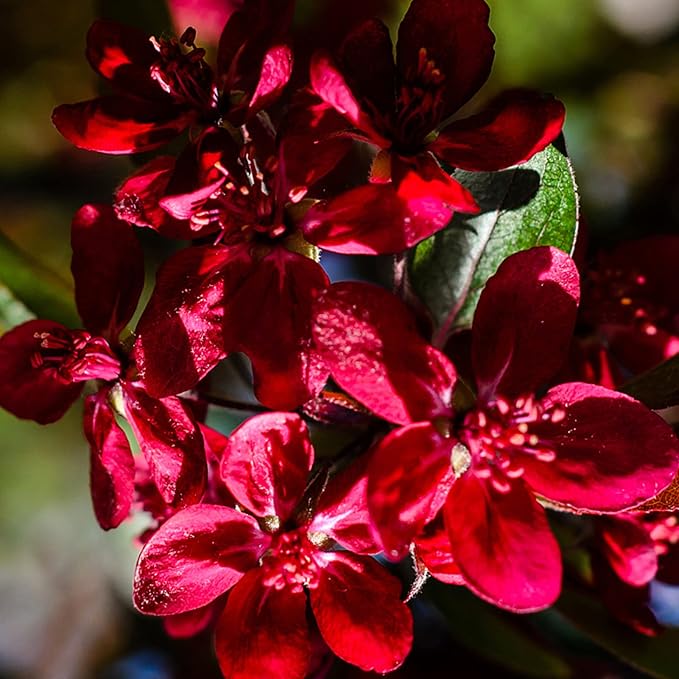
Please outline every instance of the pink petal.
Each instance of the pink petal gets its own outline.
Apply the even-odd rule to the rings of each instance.
[[[573,330],[579,301],[579,279],[576,266],[570,257],[556,248],[543,246],[530,249],[512,255],[501,264],[496,274],[489,279],[481,296],[475,313],[472,330],[472,351],[475,374],[481,400],[490,400],[497,394],[512,396],[534,392],[556,373],[566,360]]]
[[[318,587],[310,591],[311,606],[322,636],[333,652],[342,659],[367,671],[382,673],[392,671],[402,664],[410,650],[412,643],[412,617],[408,607],[400,600],[401,582],[371,558],[354,556],[344,552],[336,552],[329,556],[329,563],[322,573]]]
[[[430,422],[407,426],[393,431],[376,446],[368,472],[368,506],[387,557],[393,560],[398,560],[407,554],[410,545],[428,521],[432,520],[443,504],[453,481],[451,457],[454,440],[444,438]]]
[[[93,69],[103,77],[111,82],[120,92],[141,97],[162,100],[167,96],[150,74],[150,68],[159,58],[159,54],[153,46],[148,35],[136,28],[108,19],[97,19],[90,27],[87,34],[86,56]]]
[[[598,518],[596,525],[606,558],[620,579],[630,585],[637,587],[645,585],[654,578],[658,570],[658,557],[656,553],[654,543],[642,522],[630,515],[621,514],[616,516]]]
[[[269,546],[270,538],[262,532],[253,518],[227,507],[203,504],[184,509],[173,516],[159,528],[142,550],[136,568],[134,583],[134,604],[141,612],[151,615],[174,615],[203,607],[231,588],[251,569],[256,568],[258,560]]]
[[[251,359],[255,378],[255,392],[259,400],[269,408],[280,410],[292,410],[319,393],[327,379],[327,371],[311,342],[312,305],[314,300],[330,283],[321,265],[308,258],[289,251],[282,247],[276,247],[266,256],[258,258],[252,253],[248,268],[228,288],[227,306],[224,322],[224,345],[227,351],[242,351]]]
[[[308,533],[321,533],[328,536],[353,553],[366,554],[375,554],[382,551],[375,538],[367,502],[367,470],[370,454],[364,454],[330,479],[322,493],[315,508],[313,518],[307,529]]]
[[[125,415],[132,429],[150,469],[150,473],[164,501],[176,507],[182,507],[199,501],[205,491],[207,470],[202,435],[188,409],[179,399],[172,397],[161,399],[153,399],[141,388],[128,382],[121,382]]]
[[[151,395],[162,396],[177,394],[193,387],[226,355],[223,338],[224,308],[228,277],[227,270],[237,278],[249,269],[250,261],[245,252],[239,249],[219,246],[203,246],[184,249],[169,258],[158,270],[155,289],[138,324],[134,354],[142,381]]]
[[[402,81],[416,85],[420,50],[425,48],[427,60],[432,60],[443,77],[443,88],[444,106],[439,119],[443,120],[457,110],[473,96],[488,78],[494,55],[493,47],[495,39],[488,26],[489,8],[483,0],[413,0],[399,28],[397,47],[397,65]]]
[[[127,154],[153,150],[167,143],[187,129],[196,115],[192,110],[179,107],[169,103],[154,103],[140,98],[112,95],[72,104],[64,104],[55,108],[52,115],[52,121],[57,129],[64,137],[78,148],[110,154]]]
[[[441,522],[437,521],[428,526],[425,532],[415,540],[415,554],[421,561],[434,578],[444,583],[456,585],[465,585],[464,579],[452,556],[450,542],[447,531]]]
[[[347,254],[380,254],[397,253],[409,248],[447,226],[456,210],[467,212],[477,212],[478,208],[472,196],[464,187],[444,173],[430,154],[423,154],[407,161],[392,155],[393,182],[365,185],[348,191],[331,200],[314,205],[305,215],[301,226],[307,239],[327,250]]]
[[[254,112],[262,110],[277,100],[291,77],[293,65],[293,52],[287,45],[279,45],[271,48],[265,54],[261,69],[259,81],[249,105],[250,112]]]
[[[215,613],[220,611],[224,604],[224,602],[218,599],[211,603],[201,608],[177,614],[164,617],[163,622],[163,626],[166,634],[174,639],[185,639],[193,637],[208,628],[215,618]]]
[[[445,126],[430,148],[433,153],[451,166],[473,171],[497,171],[527,161],[535,154],[542,150],[560,134],[565,116],[565,108],[561,102],[549,96],[526,90],[512,90],[500,94],[481,113]]]
[[[134,496],[135,462],[126,435],[117,423],[113,412],[107,400],[108,391],[101,391],[86,398],[84,408],[84,432],[90,447],[90,487],[93,505],[97,521],[104,530],[115,528],[128,517]]]
[[[73,218],[71,230],[71,244],[73,252],[71,267],[75,284],[75,295],[77,307],[86,328],[93,334],[116,340],[120,332],[129,321],[134,313],[144,285],[144,261],[142,249],[130,225],[116,218],[113,208],[103,205],[83,205]]]
[[[562,569],[559,547],[550,530],[544,511],[520,480],[514,481],[506,494],[496,491],[491,484],[480,480],[469,471],[454,483],[443,511],[453,556],[468,587],[479,596],[502,608],[517,612],[528,612],[544,609],[554,603],[560,593]]]
[[[250,418],[233,431],[230,437],[221,462],[221,476],[238,503],[258,517],[277,517],[283,523],[288,519],[302,496],[313,464],[314,453],[306,425],[298,415],[291,413],[264,413]]]
[[[74,383],[59,376],[54,368],[48,366],[34,367],[32,360],[40,348],[40,333],[68,332],[66,328],[59,323],[43,320],[32,320],[18,326],[0,336],[0,406],[19,418],[34,420],[41,424],[51,423],[61,418],[78,397],[83,387],[82,383]]]
[[[274,677],[282,679],[304,679],[309,668],[311,649],[308,624],[306,618],[306,596],[303,591],[293,592],[286,588],[279,590],[263,585],[263,569],[256,569],[247,574],[230,593],[226,607],[217,625],[216,638],[216,652],[222,674],[230,679],[253,679],[257,677]]]
[[[418,333],[414,318],[398,298],[377,286],[362,283],[345,282],[332,285],[316,304],[313,332],[316,344],[334,379],[341,387],[379,416],[399,425],[451,414],[452,393],[455,382],[455,370],[445,356],[425,343]]]
[[[633,507],[655,496],[672,482],[679,467],[679,443],[671,428],[657,415],[627,395],[584,383],[566,383],[551,389],[543,400],[546,408],[558,403],[566,410],[566,416],[560,423],[545,422],[535,431],[541,438],[552,443],[557,459],[546,464],[527,456],[524,463],[526,482],[538,493],[551,500],[579,510],[593,512],[616,512]]]
[[[244,0],[168,0],[168,6],[176,34],[180,34],[188,25],[196,28],[202,44],[208,43],[217,44],[223,27],[232,13],[243,5]]]

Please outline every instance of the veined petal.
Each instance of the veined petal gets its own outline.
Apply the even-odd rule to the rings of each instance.
[[[293,66],[293,53],[288,45],[277,45],[269,49],[264,56],[258,83],[249,105],[250,113],[260,111],[276,101],[289,81]]]
[[[428,526],[422,534],[415,539],[415,556],[420,559],[426,568],[434,578],[447,584],[464,585],[465,581],[452,555],[450,542],[447,531],[437,517],[437,520]]]
[[[239,504],[259,517],[277,517],[282,524],[287,520],[303,494],[313,462],[314,454],[305,423],[298,415],[291,413],[265,413],[250,418],[233,431],[229,438],[221,463],[221,477]]]
[[[568,354],[579,301],[579,277],[575,263],[568,255],[553,247],[541,246],[517,253],[504,260],[496,274],[489,279],[478,303],[472,326],[472,358],[481,401],[490,400],[497,394],[510,397],[533,392],[546,383],[564,363]]]
[[[105,530],[115,528],[128,517],[134,496],[135,463],[126,435],[117,423],[113,412],[107,400],[108,391],[101,391],[86,398],[83,417],[84,431],[90,447],[90,489],[95,515],[101,527]]]
[[[402,664],[410,650],[413,638],[411,613],[406,605],[400,600],[401,582],[370,557],[352,555],[345,552],[336,552],[328,556],[329,562],[322,572],[318,586],[310,591],[311,606],[322,636],[333,652],[342,659],[367,671],[382,673],[392,671]]]
[[[73,252],[71,267],[75,284],[75,297],[78,310],[86,328],[94,335],[100,335],[110,340],[116,341],[120,332],[130,320],[135,311],[144,283],[144,267],[143,252],[131,226],[117,218],[112,207],[102,205],[83,205],[73,218],[71,233],[71,244]]]
[[[510,90],[499,95],[479,114],[451,123],[443,128],[435,141],[429,147],[432,152],[451,166],[473,171],[497,171],[524,162],[543,149],[561,133],[565,115],[565,108],[561,102],[550,96],[526,90]]]
[[[180,399],[173,397],[158,399],[150,397],[143,388],[128,382],[121,382],[125,415],[133,431],[148,465],[153,480],[165,502],[176,507],[181,507],[198,502],[204,493],[207,479],[207,469],[202,435],[190,412]]]
[[[397,561],[407,553],[410,545],[428,521],[432,520],[443,504],[454,479],[451,458],[454,441],[441,436],[431,423],[425,422],[396,429],[386,436],[375,448],[368,471],[368,507],[387,558]]]
[[[202,504],[184,509],[173,516],[159,528],[142,550],[136,568],[134,584],[134,604],[141,612],[151,615],[174,615],[203,607],[231,588],[251,569],[256,568],[258,560],[270,544],[270,537],[260,531],[255,519],[233,509],[217,505]]]
[[[119,95],[111,95],[72,104],[63,104],[55,108],[52,115],[52,122],[60,133],[78,148],[110,154],[127,154],[153,150],[167,143],[187,129],[196,115],[192,110],[165,103],[154,103],[143,99]]]
[[[456,479],[444,508],[444,516],[453,556],[468,587],[479,596],[502,608],[517,612],[529,612],[544,609],[554,603],[560,593],[562,569],[559,547],[550,530],[545,513],[521,480],[515,480],[506,494],[496,491],[491,484],[478,479],[471,471]]]
[[[418,334],[414,318],[398,298],[377,286],[363,283],[344,282],[332,285],[316,304],[313,331],[315,342],[334,379],[339,385],[376,414],[394,423],[403,424],[449,415],[455,378],[455,368],[442,354],[425,343]]]
[[[413,0],[399,27],[397,47],[397,64],[401,82],[417,84],[421,50],[425,50],[425,56],[443,76],[443,108],[439,119],[444,119],[456,111],[476,93],[487,79],[493,62],[495,38],[488,25],[489,15],[488,5],[482,0]]]
[[[594,385],[582,383],[566,383],[551,389],[543,400],[543,405],[548,408],[557,404],[565,410],[565,417],[559,422],[542,422],[534,433],[550,443],[556,455],[554,462],[543,463],[526,456],[525,465],[525,480],[535,491],[546,498],[580,511],[599,513],[616,512],[634,507],[655,496],[672,482],[679,467],[679,443],[670,426],[659,416],[629,396]]]
[[[252,679],[256,677],[274,677],[282,679],[303,679],[308,672],[312,652],[306,613],[306,596],[304,591],[294,592],[287,588],[278,590],[263,583],[264,575],[261,568],[250,572],[238,583],[229,596],[226,607],[217,625],[216,636],[216,652],[222,674],[230,679]]]

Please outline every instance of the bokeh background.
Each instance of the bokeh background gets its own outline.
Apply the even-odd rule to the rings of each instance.
[[[17,420],[0,410],[0,677],[4,679],[143,679],[208,678],[215,675],[207,639],[168,644],[158,623],[135,615],[129,605],[134,560],[133,525],[105,535],[94,521],[88,497],[88,455],[81,432],[80,410],[77,404],[64,419],[48,428]],[[491,25],[497,37],[495,68],[481,99],[507,86],[528,86],[553,92],[567,104],[566,140],[580,186],[583,210],[592,240],[606,242],[629,236],[679,230],[679,0],[491,0]],[[62,319],[72,318],[69,239],[70,217],[83,202],[110,201],[112,190],[132,168],[131,160],[90,154],[71,148],[50,125],[50,112],[56,104],[88,98],[96,92],[97,80],[84,59],[84,35],[95,16],[118,18],[157,34],[172,31],[172,18],[164,1],[1,0],[4,46],[0,69],[0,333],[34,314]],[[426,609],[420,617],[422,644],[403,676],[563,676],[558,666],[543,668],[486,664],[477,654],[501,617],[484,618],[464,596],[450,603],[453,616],[464,620],[452,639]],[[567,652],[580,658],[579,676],[637,676],[574,633]],[[371,5],[395,26],[407,2],[327,0],[335,19],[345,20]],[[305,19],[322,11],[323,1],[300,2]],[[159,242],[147,234],[146,247],[158,255]],[[539,618],[524,625],[555,625],[554,619]]]

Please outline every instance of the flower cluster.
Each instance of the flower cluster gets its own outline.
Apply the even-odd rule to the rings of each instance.
[[[488,8],[483,0],[412,0],[399,28],[395,48],[384,23],[370,18],[354,26],[335,51],[318,50],[300,75],[289,31],[295,8],[291,0],[245,0],[229,12],[212,65],[190,26],[179,38],[154,37],[107,19],[94,22],[87,36],[87,59],[114,93],[55,109],[52,122],[65,138],[82,149],[113,155],[157,151],[180,137],[177,153],[154,156],[119,184],[112,205],[83,205],[72,220],[72,269],[82,330],[47,320],[31,320],[0,337],[0,405],[20,417],[46,424],[60,418],[86,388],[83,429],[90,447],[91,499],[101,528],[113,529],[139,510],[151,516],[134,578],[134,604],[142,613],[163,617],[169,633],[183,636],[213,625],[217,655],[224,677],[305,677],[330,652],[352,665],[385,674],[403,663],[413,642],[412,615],[390,563],[412,558],[417,572],[468,589],[494,605],[516,612],[538,611],[554,604],[562,588],[562,554],[548,518],[552,511],[597,515],[590,549],[601,558],[597,579],[611,573],[632,586],[646,585],[679,540],[675,517],[644,514],[641,506],[671,484],[679,468],[679,442],[663,418],[615,388],[619,380],[570,381],[561,377],[584,369],[573,356],[581,277],[571,256],[551,246],[536,247],[509,255],[484,285],[470,332],[470,351],[432,345],[431,329],[410,298],[366,282],[331,282],[320,262],[321,250],[353,255],[402,253],[445,228],[456,213],[477,214],[484,199],[452,177],[452,169],[492,173],[527,161],[557,138],[564,122],[564,106],[553,97],[525,90],[507,90],[469,118],[457,115],[487,79],[494,55]],[[580,325],[616,355],[631,374],[642,369],[638,344],[653,344],[658,361],[676,351],[676,290],[632,247],[607,259],[588,279]],[[250,360],[258,411],[227,436],[205,424],[210,412],[235,403],[214,397],[221,362],[239,351]],[[135,232],[149,228],[175,243],[132,330],[144,282],[144,256]],[[311,444],[309,425],[352,434],[349,446],[328,453]],[[121,421],[127,422],[141,452],[136,456]]]

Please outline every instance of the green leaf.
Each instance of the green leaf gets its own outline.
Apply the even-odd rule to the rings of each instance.
[[[667,629],[657,638],[650,638],[635,632],[614,620],[604,608],[590,597],[576,591],[564,591],[557,604],[558,611],[577,628],[584,633],[593,641],[629,665],[660,679],[679,679],[679,667],[677,651],[679,647],[679,630]]]
[[[75,307],[72,286],[59,275],[20,249],[8,238],[0,233],[0,282],[11,292],[12,296],[21,302],[27,309],[38,317],[57,321],[74,328],[80,327],[81,323]]]
[[[480,600],[464,588],[444,585],[433,581],[427,585],[428,597],[444,615],[449,629],[457,642],[489,661],[508,669],[520,676],[555,679],[565,678],[571,676],[571,669],[565,661],[542,646],[513,623],[521,620],[502,612]]]
[[[550,146],[524,164],[496,173],[456,171],[451,175],[470,190],[481,207],[479,215],[456,214],[447,228],[419,244],[410,258],[410,285],[432,314],[436,327],[434,343],[441,347],[453,330],[470,327],[481,292],[489,277],[493,275],[503,260],[513,253],[539,245],[551,245],[569,253],[573,250],[577,233],[578,217],[578,197],[572,169],[568,158],[554,146]]]
[[[679,405],[679,355],[660,364],[654,368],[626,383],[620,390],[640,401],[652,409],[661,409]]]

